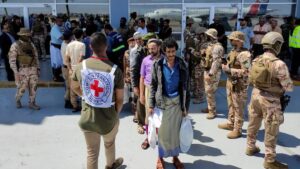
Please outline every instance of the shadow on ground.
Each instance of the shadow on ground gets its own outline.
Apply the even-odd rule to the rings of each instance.
[[[230,165],[219,164],[214,162],[202,160],[197,160],[192,163],[185,163],[183,162],[185,168],[188,169],[240,169],[240,168]],[[166,169],[173,169],[174,167],[172,163],[165,162],[167,163],[165,163],[166,165]]]

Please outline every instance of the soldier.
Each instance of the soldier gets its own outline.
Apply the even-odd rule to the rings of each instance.
[[[205,61],[204,68],[205,68],[204,77],[205,89],[208,107],[208,108],[202,110],[203,113],[208,113],[207,115],[207,119],[214,119],[216,116],[216,108],[215,93],[218,87],[219,82],[221,74],[221,66],[222,58],[224,54],[224,49],[222,45],[217,40],[217,35],[218,33],[216,29],[210,28],[205,33],[207,36],[207,42],[204,47],[204,48],[201,53],[204,53],[205,57]]]
[[[233,139],[240,137],[242,132],[242,127],[244,119],[243,116],[244,107],[246,103],[247,99],[247,91],[249,83],[248,76],[251,63],[251,53],[246,49],[248,48],[243,48],[243,44],[245,40],[245,36],[241,31],[236,31],[231,33],[228,37],[233,48],[228,55],[227,60],[228,63],[223,63],[222,66],[223,71],[228,75],[226,87],[227,91],[228,113],[228,121],[224,123],[218,125],[218,127],[222,129],[231,130],[226,137]]]
[[[192,59],[190,59],[192,54],[191,53],[191,48],[194,49],[195,49],[195,40],[194,42],[195,35],[193,31],[192,30],[192,26],[194,22],[192,18],[189,18],[187,21],[186,27],[184,31],[184,41],[185,45],[184,56],[185,60],[188,62],[189,66],[188,65],[189,71],[190,72],[192,72],[193,68],[192,70],[193,66]],[[189,83],[191,87],[191,91],[194,91],[194,82],[193,84],[194,79],[192,78],[190,78],[190,82]],[[189,74],[190,76],[192,75],[190,74]]]
[[[249,76],[250,76],[250,81],[254,87],[252,94],[251,101],[249,105],[249,123],[247,131],[247,145],[246,154],[251,156],[260,151],[259,147],[255,146],[256,140],[256,136],[261,125],[262,120],[264,119],[265,133],[264,139],[265,147],[265,156],[264,167],[268,169],[287,169],[288,166],[275,160],[276,158],[276,150],[275,152],[277,136],[279,132],[279,126],[283,123],[284,119],[280,99],[286,91],[293,91],[293,83],[290,77],[288,69],[285,63],[275,56],[279,54],[282,45],[284,41],[282,35],[276,32],[268,32],[262,39],[263,47],[265,51],[263,55],[260,56],[253,61]]]
[[[44,22],[44,15],[40,14],[36,19],[36,20],[33,25],[32,30],[32,35],[35,47],[37,48],[39,56],[44,60],[46,59],[45,38],[46,39],[47,34],[47,30],[46,26]]]
[[[191,73],[194,89],[193,91],[195,99],[193,102],[195,104],[199,104],[205,102],[205,98],[204,79],[204,66],[202,58],[201,60],[201,56],[200,52],[202,45],[206,42],[206,38],[205,33],[206,29],[202,27],[198,27],[195,32],[196,32],[196,36],[194,39],[195,44],[195,48],[191,47],[189,48],[191,52],[191,65],[188,66],[190,66],[192,70],[190,73]]]
[[[16,100],[16,107],[21,109],[22,105],[21,102],[21,98],[25,92],[27,87],[29,91],[29,108],[36,110],[40,110],[40,107],[36,105],[35,101],[37,86],[38,78],[40,70],[37,51],[34,45],[30,40],[31,34],[29,30],[25,28],[21,28],[19,33],[20,39],[13,44],[10,49],[9,54],[9,62],[14,74],[17,87]]]

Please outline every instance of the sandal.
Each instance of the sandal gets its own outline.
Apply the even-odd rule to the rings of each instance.
[[[137,129],[139,134],[144,134],[145,132],[144,128],[143,127],[143,126],[138,125]]]
[[[138,123],[138,119],[135,117],[134,116],[133,121],[134,123]]]
[[[179,157],[173,157],[173,165],[174,165],[176,169],[184,169],[184,165],[182,164],[178,158]]]
[[[149,148],[150,145],[147,138],[146,138],[142,144],[141,143],[141,148],[145,150]]]
[[[164,161],[163,158],[158,158],[157,163],[156,169],[165,169],[164,165]]]

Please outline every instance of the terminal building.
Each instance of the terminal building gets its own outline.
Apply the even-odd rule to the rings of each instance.
[[[4,15],[17,15],[23,17],[25,27],[30,27],[30,14],[43,14],[50,15],[67,14],[70,18],[79,20],[83,16],[93,15],[98,16],[102,19],[106,19],[116,28],[118,29],[120,17],[126,17],[129,21],[130,13],[137,12],[138,17],[143,17],[147,20],[153,20],[157,21],[161,19],[170,19],[170,25],[173,30],[173,34],[178,40],[182,39],[183,32],[186,24],[186,18],[188,17],[193,18],[194,22],[198,23],[199,25],[204,26],[211,24],[216,17],[221,19],[227,32],[233,31],[237,24],[238,18],[248,16],[251,18],[253,24],[256,24],[259,16],[265,15],[269,15],[277,19],[279,25],[283,23],[283,18],[289,16],[300,17],[300,0],[215,0],[0,0],[0,22]]]

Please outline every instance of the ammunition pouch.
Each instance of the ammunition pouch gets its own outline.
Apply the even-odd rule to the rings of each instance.
[[[34,58],[30,56],[26,55],[19,55],[17,59],[20,66],[22,65],[23,66],[31,66],[33,62]]]

